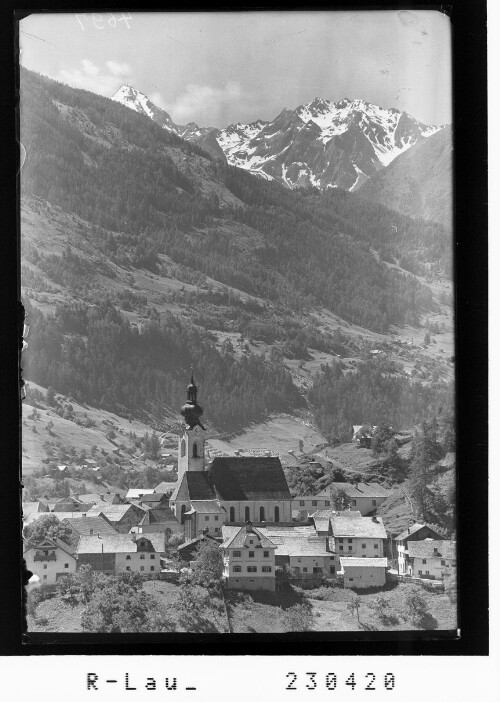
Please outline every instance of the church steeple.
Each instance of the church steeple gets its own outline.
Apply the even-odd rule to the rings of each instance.
[[[203,413],[203,408],[197,404],[197,387],[194,382],[193,371],[191,377],[191,381],[187,388],[187,401],[181,408],[180,412],[185,421],[187,426],[191,429],[196,426],[200,426],[204,430],[203,426],[199,420]]]

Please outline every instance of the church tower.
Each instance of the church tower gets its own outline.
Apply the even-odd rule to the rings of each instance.
[[[179,484],[182,477],[186,471],[195,472],[203,471],[205,467],[205,429],[201,423],[200,418],[203,413],[203,409],[197,404],[197,387],[194,383],[193,375],[191,381],[187,388],[187,401],[182,407],[180,413],[186,423],[179,437],[178,462],[178,478]]]

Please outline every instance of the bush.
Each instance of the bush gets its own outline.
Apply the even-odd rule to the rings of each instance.
[[[296,604],[286,610],[285,611],[282,616],[282,622],[284,631],[291,632],[298,632],[311,631],[313,624],[312,609],[309,604]]]

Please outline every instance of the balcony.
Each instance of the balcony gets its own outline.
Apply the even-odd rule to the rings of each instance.
[[[54,551],[53,553],[47,554],[48,555],[38,553],[34,555],[34,561],[56,561],[56,554]]]

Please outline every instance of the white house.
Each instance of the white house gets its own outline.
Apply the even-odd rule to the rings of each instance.
[[[40,578],[40,583],[53,584],[61,577],[75,572],[77,567],[77,557],[74,549],[58,538],[51,538],[47,537],[38,544],[24,551],[24,557],[26,562],[27,568]]]
[[[276,565],[288,564],[295,572],[298,577],[305,578],[316,576],[321,576],[327,578],[335,578],[335,572],[334,553],[329,550],[329,542],[327,538],[318,536],[313,526],[296,527],[278,526],[268,526],[260,528],[261,532],[271,540],[277,547],[275,553]]]
[[[223,576],[229,588],[245,590],[260,590],[275,591],[275,555],[276,545],[249,522],[242,526],[223,526],[222,531],[224,540],[220,547],[223,551],[224,567]]]
[[[445,575],[456,562],[456,541],[425,539],[420,541],[410,541],[408,544],[408,574],[414,577],[441,580],[443,580]]]
[[[132,533],[128,534],[117,533],[113,534],[82,535],[77,547],[78,561],[78,567],[84,564],[90,564],[93,569],[108,574],[116,574],[129,571],[150,575],[159,573],[161,569],[160,557],[165,553],[164,535],[154,533],[146,535]]]
[[[386,581],[386,570],[388,566],[387,558],[383,557],[357,558],[359,557],[340,557],[340,570],[337,572],[344,577],[344,587],[350,588],[363,589],[371,587],[382,587]]]
[[[395,538],[398,554],[398,571],[399,575],[404,575],[408,573],[409,560],[408,559],[408,543],[416,541],[421,541],[425,539],[436,539],[438,540],[442,538],[435,530],[425,524],[415,523],[406,529]]]
[[[349,508],[358,511],[364,516],[376,511],[385,501],[391,492],[377,483],[365,483],[361,482],[351,483],[346,483],[332,482],[329,487],[333,490],[342,490],[346,495],[349,501]]]
[[[309,514],[321,509],[330,508],[332,504],[331,502],[330,491],[329,487],[313,496],[298,496],[293,499],[292,504],[292,511],[294,515],[298,512],[306,511]]]
[[[340,513],[332,513],[331,522],[335,555],[335,566],[340,570],[340,557],[371,558],[379,558],[384,556],[384,542],[387,536],[382,519],[375,517],[362,517],[359,512],[344,512]]]

